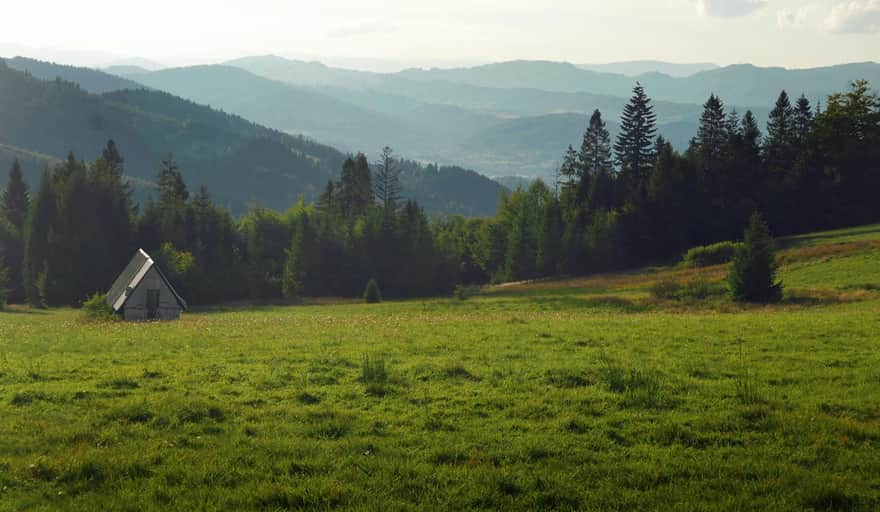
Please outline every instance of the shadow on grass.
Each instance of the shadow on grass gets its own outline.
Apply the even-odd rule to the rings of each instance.
[[[827,244],[842,239],[847,240],[853,237],[860,237],[870,235],[875,235],[880,239],[880,224],[860,227],[837,230],[777,239],[776,243],[778,249],[786,249],[812,245]]]
[[[534,296],[524,295],[507,297],[512,303],[525,305],[532,309],[540,309],[556,311],[569,310],[609,310],[622,313],[638,313],[647,311],[651,308],[645,303],[618,296],[605,296],[601,295],[593,297],[578,296],[573,294],[566,294],[553,296]]]
[[[5,314],[24,315],[45,315],[49,313],[49,310],[32,308],[25,306],[16,305],[12,305],[2,309],[0,309],[0,316]]]

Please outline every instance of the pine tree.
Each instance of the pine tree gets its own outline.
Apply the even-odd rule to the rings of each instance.
[[[542,213],[542,221],[536,266],[539,274],[549,276],[557,274],[560,269],[562,256],[563,220],[559,202],[555,197],[547,200]]]
[[[801,144],[804,142],[812,124],[813,114],[811,106],[809,101],[805,95],[801,95],[797,102],[793,112],[793,126],[794,134],[793,138],[796,143]]]
[[[375,165],[376,170],[373,181],[374,195],[386,210],[393,211],[400,198],[401,188],[399,180],[399,169],[391,147],[384,147],[378,160]]]
[[[89,289],[103,289],[111,282],[119,268],[123,268],[133,252],[132,241],[134,213],[131,187],[124,179],[124,161],[114,142],[110,139],[99,158],[91,165],[88,180],[93,203],[95,221],[93,226],[83,226],[82,230],[91,232],[94,239],[89,274]]]
[[[588,128],[584,135],[582,145],[577,159],[584,176],[593,176],[601,170],[609,170],[613,169],[612,155],[610,136],[602,117],[601,113],[597,108],[591,116]]]
[[[767,225],[759,213],[755,212],[750,220],[744,236],[744,246],[735,254],[728,279],[733,299],[738,301],[761,302],[775,302],[782,299],[782,285],[776,279],[777,269],[774,245]]]
[[[724,113],[723,103],[718,97],[712,94],[704,105],[704,109],[702,114],[698,131],[695,141],[696,149],[702,160],[704,171],[711,171],[718,163],[722,157],[725,146],[729,140],[728,121]]]
[[[374,198],[372,183],[372,173],[367,158],[362,152],[356,155],[354,162],[355,166],[354,171],[355,184],[354,189],[354,208],[358,215],[362,215],[373,202]]]
[[[760,150],[761,136],[761,132],[757,122],[751,110],[747,110],[742,119],[742,135],[746,145],[753,149],[756,154]]]
[[[26,297],[30,304],[38,307],[45,305],[41,297],[39,283],[42,275],[44,281],[48,275],[48,266],[50,254],[50,242],[57,220],[57,207],[53,181],[48,169],[44,169],[37,192],[32,202],[25,229],[25,251],[22,270]]]
[[[30,199],[27,185],[24,183],[20,164],[16,158],[11,168],[8,183],[0,199],[0,223],[7,222],[11,231],[5,241],[6,247],[6,253],[8,298],[12,301],[17,302],[24,300],[24,294],[22,268],[24,253],[24,228],[30,206]]]
[[[655,156],[653,145],[656,132],[656,115],[642,85],[638,83],[633,90],[633,95],[624,109],[621,119],[619,132],[614,148],[617,162],[620,167],[620,177],[630,198],[638,199],[644,195],[647,178],[653,165]]]
[[[57,215],[53,235],[50,239],[50,251],[48,257],[48,266],[51,270],[51,279],[46,283],[43,296],[48,306],[77,305],[88,296],[105,288],[108,283],[97,283],[94,272],[99,271],[93,258],[101,251],[96,214],[96,202],[87,174],[85,163],[70,155],[67,161],[54,169],[54,188],[57,205]]]
[[[614,179],[610,172],[606,170],[600,170],[592,181],[592,185],[590,190],[588,204],[591,212],[604,211],[610,211],[617,205]]]
[[[767,126],[766,155],[768,163],[772,169],[784,169],[790,166],[793,155],[793,146],[795,138],[794,112],[786,91],[781,91],[774,108],[770,114]]]
[[[579,174],[578,154],[571,145],[569,145],[564,156],[563,162],[559,169],[559,173],[564,181],[563,182],[563,187],[575,186],[578,180]]]
[[[189,193],[186,185],[183,179],[182,174],[172,156],[170,154],[166,159],[162,160],[157,180],[157,185],[159,192],[159,205],[164,208],[181,204],[187,201],[189,197]]]
[[[305,292],[307,274],[307,237],[308,221],[305,215],[301,215],[299,222],[290,247],[286,253],[286,259],[283,271],[282,280],[282,293],[287,298],[298,298],[303,296]]]
[[[8,183],[0,199],[0,214],[8,220],[13,226],[19,230],[23,229],[30,203],[28,188],[23,179],[21,167],[19,161],[15,159],[10,170]]]

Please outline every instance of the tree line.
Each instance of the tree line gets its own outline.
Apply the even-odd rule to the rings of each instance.
[[[111,140],[98,159],[88,165],[72,155],[51,170],[45,170],[35,191],[29,192],[16,162],[0,201],[0,285],[12,301],[43,305],[76,305],[93,292],[106,290],[139,246],[152,253],[183,293],[195,303],[321,295],[358,296],[369,279],[375,279],[385,296],[400,297],[449,293],[457,283],[475,284],[619,269],[674,257],[692,246],[739,238],[753,212],[761,212],[778,235],[879,221],[880,211],[873,197],[880,184],[880,102],[864,81],[814,107],[803,95],[794,104],[784,91],[779,95],[763,135],[754,114],[729,111],[714,93],[705,103],[698,132],[684,152],[677,151],[657,133],[656,116],[644,87],[637,85],[622,115],[620,131],[613,143],[600,111],[593,112],[579,150],[569,146],[552,189],[539,179],[528,188],[504,194],[495,218],[446,217],[429,220],[416,202],[402,200],[399,180],[401,163],[387,147],[372,166],[362,153],[345,159],[338,180],[329,181],[315,205],[301,200],[286,212],[254,207],[238,220],[214,203],[204,186],[192,194],[171,156],[160,163],[153,197],[137,208],[124,175],[125,160]]]
[[[438,231],[455,239],[462,280],[513,281],[556,275],[574,275],[625,268],[677,258],[688,248],[725,240],[739,240],[753,213],[758,211],[778,235],[880,222],[880,208],[874,196],[880,188],[880,100],[865,81],[857,81],[847,92],[834,94],[815,107],[803,95],[793,103],[785,90],[778,97],[763,133],[751,110],[741,114],[724,106],[722,99],[712,94],[705,103],[697,134],[684,152],[678,152],[657,132],[656,115],[644,88],[637,84],[622,114],[619,133],[613,142],[600,111],[593,112],[579,148],[568,147],[553,188],[539,181],[504,198],[495,219],[448,219]]]
[[[382,160],[372,167],[362,153],[344,160],[339,180],[328,182],[318,204],[306,204],[303,198],[286,212],[256,207],[238,220],[213,202],[205,186],[191,193],[176,162],[170,157],[160,163],[153,196],[140,207],[133,205],[130,187],[124,177],[124,160],[114,142],[109,141],[100,158],[88,165],[71,154],[51,170],[45,170],[34,193],[28,190],[18,164],[14,163],[0,205],[0,246],[4,284],[11,301],[41,306],[77,305],[93,293],[106,291],[138,248],[145,248],[158,262],[178,289],[195,304],[233,300],[326,295],[359,296],[370,278],[376,278],[385,296],[397,297],[449,293],[457,281],[455,266],[448,253],[437,246],[431,223],[416,202],[401,200],[396,158],[389,147],[382,152]]]

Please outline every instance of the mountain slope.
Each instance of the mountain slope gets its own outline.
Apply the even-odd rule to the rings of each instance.
[[[712,93],[718,94],[728,104],[751,106],[771,106],[780,90],[785,89],[794,97],[803,93],[814,100],[845,89],[852,80],[864,79],[880,84],[880,64],[869,62],[808,69],[762,68],[750,65],[737,65],[700,72],[688,77],[673,77],[659,73],[650,73],[632,77],[586,70],[567,63],[540,61],[512,61],[468,68],[440,70],[407,70],[398,75],[411,80],[428,81],[445,81],[494,88],[529,88],[560,92],[585,92],[627,97],[636,79],[645,86],[649,95],[656,100],[701,104]]]
[[[143,87],[137,83],[122,77],[96,70],[40,61],[23,57],[16,57],[5,61],[10,68],[27,73],[41,80],[54,80],[58,77],[62,80],[75,83],[87,91],[95,93],[101,93],[124,89],[137,89]]]
[[[75,84],[61,81],[42,81],[7,67],[0,60],[0,165],[6,166],[15,156],[24,159],[32,185],[40,167],[55,158],[63,158],[71,149],[80,159],[93,160],[109,138],[115,139],[126,160],[126,173],[138,186],[154,181],[160,160],[172,152],[191,188],[207,185],[216,199],[238,214],[254,203],[279,209],[290,207],[302,193],[314,200],[328,180],[337,178],[345,155],[334,148],[265,128],[243,119],[161,92],[143,89],[117,91],[100,95],[87,93]],[[486,215],[494,213],[502,187],[478,174],[440,169],[442,179],[456,184],[452,189],[489,191],[465,200],[450,192],[425,194],[436,175],[413,173],[404,180],[403,196],[431,205],[436,209],[425,208],[430,213],[460,213]]]
[[[378,113],[358,107],[308,89],[266,79],[236,67],[211,65],[169,69],[134,76],[141,84],[244,117],[250,120],[285,132],[301,134],[349,151],[377,150],[385,145],[407,145],[408,140],[418,136],[415,127],[404,124]]]
[[[262,128],[239,118],[208,109],[164,93],[142,90],[128,90],[99,95],[89,94],[70,82],[44,82],[5,67],[0,67],[0,142],[60,158],[72,149],[79,158],[90,160],[95,158],[109,138],[116,141],[126,159],[126,173],[132,176],[153,181],[162,157],[173,152],[190,187],[207,184],[218,199],[235,211],[242,211],[251,200],[279,208],[292,204],[301,192],[313,197],[328,178],[335,175],[341,164],[342,154],[331,148]]]
[[[587,70],[605,73],[613,73],[628,76],[637,76],[649,73],[660,73],[674,77],[687,77],[702,71],[717,69],[719,66],[709,63],[684,63],[682,64],[651,60],[643,60],[639,61],[629,61],[604,64],[584,64],[578,65],[579,68]]]
[[[246,57],[225,62],[225,65],[244,69],[254,74],[283,82],[310,86],[325,85],[350,88],[371,86],[380,81],[383,75],[375,73],[331,67],[319,62],[308,62],[288,59],[272,55]]]

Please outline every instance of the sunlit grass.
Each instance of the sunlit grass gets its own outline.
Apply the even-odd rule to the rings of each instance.
[[[230,306],[191,312],[175,323],[88,323],[74,310],[37,311],[18,308],[0,315],[0,510],[261,510],[316,509],[729,510],[876,510],[880,505],[880,407],[880,295],[876,244],[852,246],[845,250],[794,248],[782,255],[787,301],[775,306],[733,306],[722,293],[700,302],[653,300],[648,288],[659,279],[703,279],[722,287],[727,268],[665,269],[486,290],[466,300],[447,298],[375,304],[330,301],[294,306]]]

